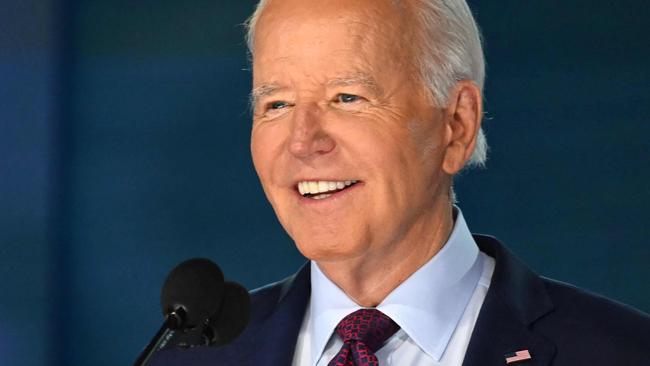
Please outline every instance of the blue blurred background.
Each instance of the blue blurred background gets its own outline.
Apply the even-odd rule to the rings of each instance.
[[[250,80],[241,24],[253,9],[254,0],[227,2],[218,1],[116,0],[0,0],[0,355],[1,365],[129,365],[162,322],[157,298],[165,275],[178,261],[195,256],[208,256],[220,264],[227,276],[253,288],[289,275],[304,261],[278,223],[259,186],[248,151],[250,119],[246,106]],[[648,228],[649,185],[650,46],[645,1],[474,0],[470,2],[484,33],[488,64],[486,129],[491,148],[488,169],[465,172],[456,182],[460,204],[473,231],[497,235],[541,274],[570,282],[650,312]]]

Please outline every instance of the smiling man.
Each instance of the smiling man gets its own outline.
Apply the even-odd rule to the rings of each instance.
[[[385,2],[332,2],[272,1],[258,19],[253,40],[254,50],[253,74],[254,118],[251,143],[254,162],[266,194],[283,226],[305,256],[317,262],[319,268],[354,300],[363,306],[376,306],[397,286],[438,252],[449,236],[453,224],[450,191],[453,175],[461,169],[473,151],[482,113],[480,87],[471,80],[461,81],[449,94],[450,106],[438,107],[418,71],[417,49],[407,46],[417,33],[408,15],[415,10]]]
[[[253,59],[253,120],[251,147],[254,163],[266,194],[284,228],[310,262],[293,277],[253,292],[253,317],[245,333],[231,345],[217,349],[168,350],[161,353],[156,364],[211,365],[304,365],[308,366],[363,365],[502,365],[516,363],[535,365],[646,365],[650,324],[647,315],[534,274],[494,238],[471,235],[459,208],[453,205],[453,176],[469,165],[483,164],[487,147],[481,129],[484,61],[477,27],[465,0],[313,0],[262,0],[250,21],[249,44]]]

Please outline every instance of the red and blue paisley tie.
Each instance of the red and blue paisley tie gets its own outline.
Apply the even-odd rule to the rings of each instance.
[[[329,362],[328,366],[378,366],[378,360],[374,353],[383,346],[384,342],[394,334],[400,327],[390,318],[378,310],[374,309],[361,309],[346,316],[336,327],[336,332],[342,339],[344,343],[338,354]]]

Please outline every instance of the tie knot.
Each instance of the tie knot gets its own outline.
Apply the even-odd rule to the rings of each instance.
[[[376,352],[383,344],[388,339],[400,328],[392,319],[378,310],[374,309],[360,309],[348,315],[337,325],[336,330],[337,334],[342,338],[344,342],[356,341],[360,341],[366,344],[372,352]]]

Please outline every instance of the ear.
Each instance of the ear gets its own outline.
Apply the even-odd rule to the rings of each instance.
[[[445,135],[446,141],[446,149],[442,167],[445,172],[450,175],[454,175],[462,169],[470,158],[474,150],[478,133],[480,129],[482,120],[483,113],[482,96],[479,87],[472,81],[465,80],[457,83],[455,87],[450,94],[446,110],[446,130]]]

